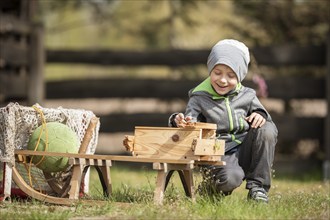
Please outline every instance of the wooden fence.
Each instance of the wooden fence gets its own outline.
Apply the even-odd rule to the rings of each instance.
[[[200,83],[201,81],[173,80],[116,79],[109,79],[91,80],[75,80],[55,82],[47,82],[46,95],[47,99],[68,99],[91,98],[157,98],[163,100],[179,99],[186,100],[188,91]],[[303,79],[291,77],[291,78],[286,77],[284,78],[277,78],[267,82],[270,97],[278,99],[287,99],[285,100],[304,98],[314,98],[323,99],[325,94],[325,79]],[[280,133],[280,140],[293,141],[301,139],[315,139],[322,140],[324,127],[322,118],[316,117],[310,118],[293,116],[290,112],[286,112],[286,114],[282,115],[271,114],[278,125]],[[125,113],[120,114],[102,115],[101,118],[102,125],[101,132],[112,132],[133,131],[135,125],[166,126],[168,117],[171,113],[156,113],[125,114]],[[252,82],[248,81],[245,85],[255,86]],[[306,94],[310,90],[310,94]]]
[[[164,100],[179,99],[187,100],[187,92],[201,81],[177,80],[133,79],[128,79],[73,80],[58,82],[48,82],[46,88],[46,99],[109,98],[156,98]],[[47,63],[78,63],[115,66],[133,66],[162,65],[172,67],[205,64],[209,50],[200,50],[188,51],[180,50],[143,52],[131,51],[90,50],[86,51],[62,51],[47,50]],[[279,146],[286,149],[290,144],[303,139],[309,139],[318,140],[324,155],[325,177],[329,178],[329,142],[328,137],[330,133],[327,122],[329,115],[325,118],[317,117],[299,117],[293,114],[289,109],[285,109],[285,114],[271,114],[279,130]],[[275,47],[254,48],[251,50],[259,65],[278,66],[313,66],[324,67],[328,64],[326,46],[319,46],[299,47],[292,45],[283,45]],[[269,97],[282,100],[286,103],[294,99],[329,99],[328,81],[329,69],[326,77],[316,78],[311,75],[307,77],[277,77],[267,82]],[[101,132],[124,132],[133,131],[135,125],[158,126],[167,126],[167,118],[173,112],[163,113],[139,113],[131,114],[119,113],[107,115],[101,115]],[[244,85],[255,87],[251,81],[245,81]]]
[[[40,25],[32,22],[31,15],[33,13],[33,9],[32,5],[36,3],[28,0],[4,0],[0,2],[0,61],[0,103],[5,102],[8,98],[17,100],[24,99],[29,103],[34,103],[44,98],[44,78],[43,69],[45,61],[45,51],[43,47],[43,27]]]

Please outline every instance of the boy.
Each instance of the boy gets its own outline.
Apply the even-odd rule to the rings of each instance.
[[[249,191],[248,195],[248,199],[264,202],[268,202],[267,192],[269,191],[271,183],[271,167],[273,162],[275,146],[277,141],[277,135],[278,131],[269,114],[258,99],[254,90],[250,88],[244,87],[241,83],[248,71],[248,66],[250,59],[248,48],[242,43],[236,40],[228,39],[218,42],[212,49],[209,55],[207,62],[209,77],[195,88],[189,92],[189,99],[185,113],[176,113],[172,114],[169,120],[169,125],[176,127],[183,127],[189,122],[198,121],[217,124],[217,137],[225,140],[225,154],[221,159],[226,162],[226,166],[207,166],[204,178],[206,177],[208,183],[215,192],[225,195],[231,194],[233,190],[241,185],[244,179],[246,180],[246,187]]]

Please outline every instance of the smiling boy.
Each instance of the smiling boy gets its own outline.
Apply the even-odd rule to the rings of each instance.
[[[209,55],[207,63],[209,75],[204,81],[195,88],[189,92],[189,99],[185,113],[176,113],[172,114],[169,120],[169,125],[176,127],[184,127],[187,122],[192,122],[197,121],[217,124],[217,138],[225,140],[225,154],[221,159],[226,162],[226,166],[209,166],[205,167],[205,178],[208,188],[212,188],[213,192],[225,195],[231,194],[233,190],[241,185],[244,179],[246,182],[246,187],[249,191],[248,195],[248,199],[264,202],[268,202],[268,194],[271,184],[271,169],[274,157],[275,146],[277,141],[277,129],[269,114],[260,102],[253,89],[245,87],[241,84],[248,72],[248,65],[250,61],[249,50],[244,44],[236,40],[228,39],[217,42],[212,49]]]

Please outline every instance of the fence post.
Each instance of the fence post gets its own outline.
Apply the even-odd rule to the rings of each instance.
[[[327,64],[326,69],[327,67],[326,74],[327,74],[326,79],[326,92],[327,110],[327,114],[325,120],[324,142],[325,146],[325,158],[323,164],[323,176],[325,181],[330,179],[330,32],[329,30],[327,41],[327,57],[326,55],[327,61],[326,59]]]
[[[44,30],[43,26],[39,24],[32,25],[30,44],[30,53],[29,51],[30,58],[30,69],[28,79],[28,98],[27,103],[30,105],[37,103],[42,104],[45,94],[44,69],[45,58],[44,43],[43,45]]]

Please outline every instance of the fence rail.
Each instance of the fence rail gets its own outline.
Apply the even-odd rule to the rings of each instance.
[[[294,142],[301,139],[315,139],[322,140],[323,136],[324,123],[324,119],[319,117],[296,117],[290,114],[284,115],[276,114],[272,114],[272,117],[277,126],[279,130],[279,143],[288,142]],[[111,133],[116,132],[129,132],[134,131],[134,126],[159,126],[166,127],[168,118],[172,112],[170,113],[138,113],[130,114],[118,113],[107,115],[101,115],[100,120],[102,125],[99,132],[107,132]],[[280,146],[283,147],[289,147],[287,146]]]
[[[104,50],[79,50],[75,51],[69,50],[47,50],[46,54],[48,63],[78,63],[102,65],[110,65],[114,66],[121,65],[127,66],[148,65],[184,66],[188,65],[205,64],[210,50],[179,50],[157,51],[126,51]],[[251,49],[251,54],[253,54],[258,63],[264,65],[276,66],[289,65],[326,65],[326,45],[316,46],[309,46],[303,47],[291,44],[286,45],[267,47],[259,47]]]
[[[72,98],[113,98],[117,97],[122,98],[126,97],[135,98],[155,98],[168,99],[179,98],[186,99],[189,90],[200,84],[201,80],[179,80],[157,79],[129,79],[100,79],[78,80],[57,81],[47,82],[46,91],[46,98],[49,99]],[[296,77],[277,77],[277,78],[266,81],[268,89],[269,97],[288,100],[291,99],[324,99],[326,92],[326,82],[324,78],[320,78],[306,77],[302,78]],[[243,84],[256,89],[256,85],[251,81],[246,80]]]

